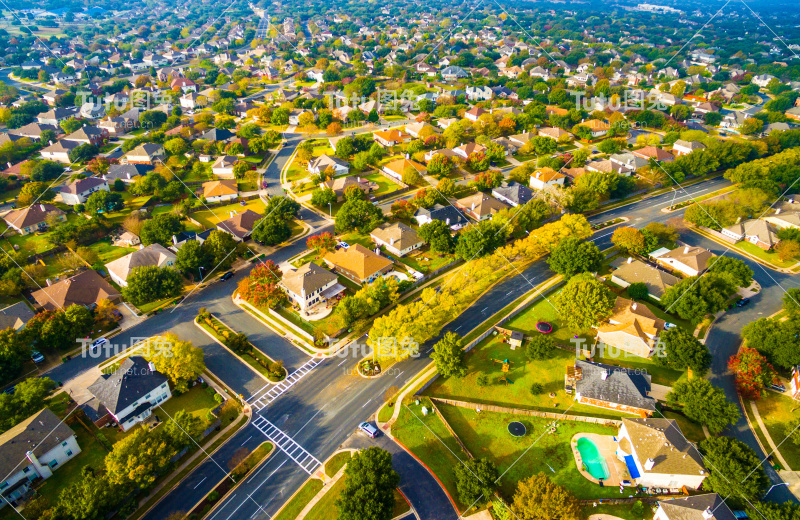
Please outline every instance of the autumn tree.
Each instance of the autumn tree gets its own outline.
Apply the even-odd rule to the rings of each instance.
[[[513,500],[512,507],[515,517],[521,520],[581,520],[583,516],[580,504],[576,498],[567,490],[552,482],[545,474],[541,472],[519,482]]]
[[[728,368],[735,373],[737,389],[742,396],[748,399],[755,400],[759,399],[765,393],[768,386],[774,384],[778,381],[777,373],[764,356],[754,349],[747,347],[742,347],[737,354],[731,357],[728,362]]]
[[[149,344],[148,353],[145,357],[148,361],[153,362],[157,370],[168,378],[177,390],[183,392],[188,389],[188,382],[197,378],[205,371],[205,366],[202,349],[192,346],[191,342],[180,340],[175,334],[168,333],[163,336],[159,336],[148,340]]]
[[[630,227],[618,227],[613,233],[611,240],[613,244],[625,253],[642,254],[646,253],[645,248],[645,236],[640,230]]]
[[[307,247],[315,250],[317,254],[323,254],[329,251],[333,251],[336,245],[336,238],[329,232],[325,232],[309,237],[306,241]]]
[[[249,275],[240,281],[237,289],[239,297],[258,307],[263,307],[274,308],[286,304],[288,300],[286,293],[282,290],[278,284],[282,277],[282,273],[276,264],[272,260],[268,260],[259,263],[250,271]]]

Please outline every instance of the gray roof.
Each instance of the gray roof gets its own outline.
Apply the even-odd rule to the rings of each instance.
[[[111,165],[107,173],[102,176],[106,181],[118,179],[126,180],[135,178],[136,176],[145,175],[154,168],[152,165],[132,164],[120,164],[118,165]]]
[[[106,180],[96,177],[86,177],[75,181],[66,185],[61,188],[61,193],[79,194],[97,187],[102,186],[107,184]]]
[[[533,191],[521,184],[512,181],[505,185],[493,189],[492,194],[496,196],[501,196],[511,201],[517,205],[524,205],[533,198]]]
[[[150,370],[147,362],[143,356],[132,356],[125,359],[113,373],[100,376],[88,389],[112,414],[116,414],[167,381],[166,377],[159,372]]]
[[[313,293],[332,282],[338,279],[336,275],[314,263],[310,262],[293,271],[289,271],[283,275],[281,282],[289,290],[298,295]]]
[[[638,283],[644,283],[650,295],[660,298],[665,292],[669,288],[677,284],[680,280],[671,274],[636,259],[629,258],[627,262],[623,262],[612,274],[612,275],[629,284]]]
[[[582,397],[649,410],[655,410],[655,400],[647,395],[651,388],[651,376],[638,370],[580,360],[575,360],[575,367],[581,369],[581,378],[576,381],[576,390]],[[608,374],[604,381],[602,377],[604,372]]]
[[[662,500],[657,503],[666,515],[667,520],[706,520],[702,512],[709,510],[714,513],[710,520],[736,520],[735,516],[722,498],[716,492],[707,494]]]
[[[26,452],[31,451],[38,457],[42,456],[70,437],[74,436],[74,432],[47,407],[0,435],[0,451],[3,455],[0,459],[0,474],[5,476],[22,470],[24,466],[20,463],[26,459]]]
[[[449,221],[449,225],[451,226],[467,222],[466,216],[453,206],[445,206],[437,204],[430,208],[421,208],[416,211],[415,216],[426,216],[434,220],[439,220],[445,222]]]
[[[16,330],[24,327],[25,325],[35,314],[25,302],[22,301],[0,310],[0,331],[10,327]]]

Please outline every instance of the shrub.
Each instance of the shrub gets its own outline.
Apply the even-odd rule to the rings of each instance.
[[[214,400],[219,404],[223,403],[224,399],[222,395],[217,393],[217,394],[214,395]]]
[[[628,286],[627,291],[630,298],[637,300],[641,300],[647,298],[649,293],[646,284],[641,282],[636,282]]]
[[[534,395],[539,395],[543,393],[544,392],[544,388],[542,384],[540,383],[533,383],[531,386],[531,393]]]
[[[477,384],[479,387],[483,387],[488,386],[489,382],[489,378],[486,374],[482,374],[478,376],[477,380]]]

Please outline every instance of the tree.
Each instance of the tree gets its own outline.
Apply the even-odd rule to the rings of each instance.
[[[53,509],[55,518],[62,518],[68,520],[101,520],[116,507],[122,492],[117,486],[113,485],[105,475],[96,474],[95,468],[84,466],[81,472],[81,478],[75,478],[58,496],[58,501]]]
[[[541,472],[537,474],[519,482],[514,497],[512,505],[512,510],[518,520],[581,520],[583,516],[579,502],[569,491],[553,483],[545,474]]]
[[[466,504],[485,503],[490,500],[497,488],[497,482],[499,475],[498,470],[492,461],[482,458],[480,459],[468,459],[461,465],[456,465],[454,469],[456,481],[456,488],[461,502]]]
[[[257,222],[253,229],[252,236],[255,240],[263,244],[271,246],[281,243],[288,239],[291,235],[291,230],[287,222],[278,214],[269,214]]]
[[[245,178],[248,172],[251,171],[251,165],[244,161],[237,161],[232,168],[234,177],[239,180]]]
[[[212,269],[217,269],[224,270],[229,268],[232,264],[236,257],[234,253],[238,244],[230,233],[220,230],[215,230],[210,233],[208,237],[202,245],[205,254],[208,255]]]
[[[611,314],[615,301],[613,294],[599,281],[589,273],[583,273],[574,276],[569,280],[562,291],[557,295],[555,304],[570,326],[580,330],[585,330],[607,319]]]
[[[293,199],[287,196],[279,196],[275,197],[271,197],[268,201],[265,208],[265,215],[275,215],[284,220],[289,221],[297,218],[300,208],[300,204]]]
[[[56,384],[47,377],[32,377],[24,380],[16,385],[14,394],[0,393],[0,433],[4,432],[45,407],[45,400]]]
[[[145,221],[140,230],[140,237],[142,244],[146,246],[154,243],[158,243],[166,247],[171,245],[173,236],[183,231],[184,226],[179,216],[171,213],[156,214],[152,219]]]
[[[278,284],[283,274],[275,263],[268,259],[267,261],[259,263],[250,271],[249,275],[240,281],[237,289],[239,296],[256,306],[274,308],[284,304],[288,301],[286,293],[282,290]]]
[[[384,216],[380,208],[367,201],[358,199],[353,199],[345,202],[339,210],[335,218],[335,229],[337,233],[349,232],[357,229],[363,232],[369,232],[383,222]]]
[[[73,117],[69,117],[71,118],[61,121],[60,125],[66,134],[70,134],[80,129],[84,125],[81,121]]]
[[[331,136],[335,136],[340,134],[342,130],[342,127],[340,123],[336,122],[331,122],[331,123],[327,125],[326,130],[327,135]]]
[[[31,348],[13,328],[10,327],[0,331],[0,383],[6,383],[11,381],[17,377],[21,373],[23,363],[30,357]]]
[[[775,250],[780,260],[784,262],[800,256],[800,244],[795,240],[782,240],[775,246]]]
[[[339,513],[338,520],[388,520],[393,517],[394,491],[400,481],[400,477],[392,467],[392,457],[389,452],[373,446],[355,453],[345,467],[345,486],[336,502]]]
[[[728,426],[736,423],[740,416],[738,407],[734,404],[727,401],[724,392],[711,384],[708,380],[696,377],[691,379],[680,381],[675,384],[666,397],[671,406],[680,406],[685,416],[698,423],[706,425],[712,434],[719,434]]]
[[[317,188],[312,192],[311,201],[312,205],[319,207],[324,207],[330,204],[337,202],[337,197],[335,193],[332,189],[328,188]]]
[[[179,410],[165,421],[163,434],[169,439],[171,446],[177,450],[192,446],[196,442],[200,440],[200,436],[205,428],[203,421],[200,417],[196,416],[185,410]]]
[[[712,358],[708,348],[690,333],[678,327],[674,327],[663,332],[659,337],[659,345],[663,347],[663,352],[656,356],[656,360],[663,365],[680,370],[690,369],[699,376],[703,376],[710,366]]]
[[[201,268],[208,269],[211,262],[206,250],[200,242],[196,240],[191,240],[184,243],[176,253],[176,267],[185,275],[202,279],[205,275],[201,272]]]
[[[180,340],[175,334],[168,333],[149,340],[151,346],[148,350],[147,360],[154,363],[158,371],[166,376],[179,392],[185,392],[188,388],[188,382],[198,378],[205,370],[202,348],[192,346],[191,342]]]
[[[491,221],[485,220],[480,222],[476,226],[472,226],[460,232],[456,245],[455,254],[466,261],[485,256],[490,254],[503,245],[505,241],[505,236],[501,233],[498,225]]]
[[[433,176],[438,178],[447,177],[452,171],[455,165],[448,156],[441,154],[435,154],[428,163],[427,166],[428,173]]]
[[[189,148],[185,140],[179,137],[176,137],[165,142],[163,146],[168,153],[172,155],[176,155],[185,153]]]
[[[169,466],[170,459],[177,451],[167,441],[166,437],[156,430],[150,433],[145,425],[137,428],[126,437],[114,444],[112,451],[105,457],[106,476],[112,485],[125,487],[134,486],[138,489],[144,489],[153,484],[160,471]]]
[[[55,193],[47,187],[49,186],[42,182],[29,182],[23,185],[17,198],[17,206],[22,207],[27,206],[32,204],[36,201],[50,201],[55,197]]]
[[[124,204],[122,196],[120,193],[114,193],[104,190],[100,190],[90,195],[87,199],[85,204],[85,208],[87,212],[94,214],[109,212],[118,211],[124,208]]]
[[[422,225],[418,231],[419,236],[429,244],[432,251],[445,254],[449,254],[453,252],[456,242],[455,238],[451,234],[450,228],[445,222],[437,220],[432,221]]]
[[[549,336],[538,334],[533,336],[526,346],[526,356],[529,361],[534,361],[547,359],[551,358],[555,348],[554,340]]]
[[[122,289],[124,297],[135,305],[141,305],[165,298],[177,296],[182,292],[182,278],[178,271],[170,267],[141,266],[132,268],[127,279],[127,286]]]
[[[442,339],[434,345],[434,351],[430,356],[436,362],[437,369],[442,376],[447,377],[454,375],[458,377],[464,377],[467,372],[467,368],[464,358],[464,351],[461,337],[457,334],[452,332],[446,332]]]
[[[640,230],[630,227],[623,226],[618,228],[614,231],[611,239],[613,244],[626,254],[646,254],[646,243],[644,234]]]
[[[741,259],[725,256],[714,256],[709,261],[709,271],[730,277],[733,283],[740,287],[748,287],[752,282],[754,271],[749,267]]]
[[[646,284],[643,282],[635,282],[630,284],[627,288],[628,295],[631,299],[638,300],[643,300],[647,298],[649,294],[649,291]]]
[[[317,235],[311,236],[306,241],[307,248],[308,247],[315,250],[317,254],[324,254],[324,252],[333,251],[336,245],[336,238],[329,232],[324,232]]]
[[[768,478],[762,466],[762,461],[749,447],[737,440],[723,436],[716,436],[705,439],[698,444],[699,451],[705,456],[705,466],[709,474],[704,483],[703,489],[707,488],[725,497],[729,497],[735,508],[743,507],[746,502],[751,502],[761,499],[769,484]]]
[[[417,209],[412,202],[406,199],[400,199],[391,204],[391,208],[392,215],[395,219],[400,220],[410,221],[413,217]]]
[[[774,384],[778,381],[777,374],[773,367],[768,363],[766,358],[753,348],[746,347],[742,347],[737,354],[731,357],[728,362],[728,368],[735,373],[737,389],[742,396],[748,399],[757,400],[765,393],[768,386]]]
[[[567,278],[579,273],[597,271],[601,266],[604,256],[593,242],[584,241],[575,237],[567,237],[561,241],[558,245],[552,252],[547,261],[551,269]]]
[[[753,117],[745,119],[740,128],[740,132],[744,135],[752,135],[762,131],[764,123],[760,119]]]
[[[702,276],[696,276],[683,279],[677,284],[667,289],[661,299],[661,303],[665,306],[666,310],[674,312],[684,319],[697,323],[703,319],[706,315],[715,313],[726,308],[729,297],[736,292],[736,285],[729,276],[714,272],[709,272]]]

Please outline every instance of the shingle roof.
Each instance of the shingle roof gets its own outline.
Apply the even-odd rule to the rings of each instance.
[[[378,255],[360,244],[356,244],[346,249],[342,248],[334,252],[329,252],[324,256],[324,260],[336,266],[356,274],[359,279],[365,280],[394,263],[390,260],[382,256]]]
[[[133,164],[120,164],[118,165],[111,165],[107,173],[103,176],[106,180],[125,179],[132,179],[141,175],[146,175],[149,171],[153,169],[153,165]]]
[[[87,177],[82,179],[79,179],[61,188],[61,193],[79,194],[89,190],[106,184],[106,180],[96,177]]]
[[[217,227],[238,237],[239,238],[244,239],[253,229],[257,221],[258,221],[263,217],[258,213],[249,209],[241,213],[234,215],[228,219],[219,223]]]
[[[16,228],[21,229],[44,222],[49,214],[64,215],[64,212],[55,206],[48,204],[35,204],[25,208],[9,212],[4,218],[5,221]]]
[[[708,262],[714,255],[709,251],[699,247],[683,246],[674,249],[658,257],[659,260],[664,259],[672,259],[684,264],[699,272],[704,270],[708,267]]]
[[[161,245],[156,243],[133,252],[125,256],[106,264],[105,267],[111,272],[121,279],[126,280],[132,270],[137,267],[150,266],[164,266],[170,261],[175,262],[176,255]]]
[[[203,195],[205,198],[228,195],[234,195],[238,194],[238,185],[236,180],[232,179],[226,180],[218,180],[206,182],[202,184],[203,191]]]
[[[667,289],[675,285],[679,282],[678,278],[672,275],[638,260],[634,259],[621,265],[612,275],[628,283],[644,283],[647,287],[649,294],[657,297],[661,297]]]
[[[339,279],[336,275],[314,263],[310,262],[302,266],[296,270],[285,272],[280,282],[292,292],[298,295],[313,293],[331,282]]]
[[[651,376],[637,369],[631,369],[580,360],[575,360],[575,368],[580,369],[581,378],[576,381],[576,390],[583,397],[648,410],[655,410],[655,399],[646,395],[651,390]],[[602,377],[604,370],[607,375],[606,380]]]
[[[695,447],[686,440],[675,420],[669,419],[647,418],[623,418],[622,421],[627,431],[642,467],[648,459],[652,459],[655,463],[650,473],[656,473],[674,475],[704,475],[705,471],[701,456]]]
[[[493,189],[492,194],[496,196],[501,196],[513,202],[518,205],[522,205],[525,204],[533,198],[533,191],[521,184],[512,181],[506,185],[497,187]]]
[[[115,300],[120,296],[119,292],[94,270],[87,270],[47,287],[42,288],[32,293],[33,297],[39,305],[46,309],[63,309],[74,304],[88,306],[98,303],[102,299]]]
[[[666,517],[667,520],[736,520],[736,517],[722,498],[716,492],[707,494],[661,500],[658,503]],[[713,515],[708,519],[702,514],[709,509]]]
[[[510,207],[501,201],[482,192],[478,192],[470,196],[458,200],[457,205],[467,211],[469,211],[480,217],[493,214]]]
[[[74,433],[68,425],[60,420],[51,410],[45,408],[16,425],[0,435],[0,450],[3,455],[0,459],[0,474],[7,475],[20,471],[24,467],[19,463],[25,460],[27,451],[33,451],[34,455],[39,457],[44,455],[68,438],[72,437]]]
[[[25,302],[22,301],[4,308],[0,310],[0,331],[10,327],[17,330],[23,327],[35,314]]]
[[[158,371],[151,371],[145,358],[141,356],[132,356],[125,359],[113,373],[100,376],[88,389],[111,413],[115,415],[168,380],[166,377]]]
[[[466,223],[467,219],[460,210],[452,206],[444,206],[436,203],[432,208],[420,208],[415,212],[415,216],[426,216],[433,220],[438,220],[446,223],[451,226],[459,224]]]
[[[391,224],[387,223],[383,224],[372,231],[370,235],[376,237],[380,240],[386,243],[391,243],[397,249],[401,251],[416,244],[424,242],[415,231],[408,226],[400,222]]]

